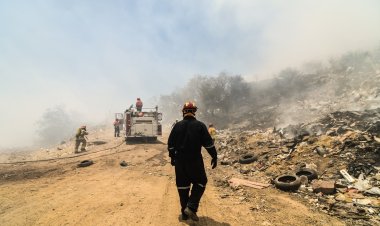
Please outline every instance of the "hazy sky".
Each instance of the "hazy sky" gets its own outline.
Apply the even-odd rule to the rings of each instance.
[[[307,61],[325,59],[351,50],[368,49],[380,44],[380,0],[320,0],[316,1],[300,0],[277,1],[261,0],[182,0],[64,0],[0,0],[0,147],[26,145],[32,142],[35,123],[47,108],[59,105],[81,114],[90,121],[104,120],[110,113],[124,110],[138,97],[147,100],[154,96],[170,93],[185,84],[194,74],[215,75],[222,71],[243,75],[246,79],[265,78],[285,66],[296,66]]]

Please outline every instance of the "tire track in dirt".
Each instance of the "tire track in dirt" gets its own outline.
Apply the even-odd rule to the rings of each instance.
[[[226,205],[218,200],[218,192],[216,191],[214,186],[211,183],[207,185],[206,190],[202,198],[199,209],[200,225],[217,226],[241,225],[250,225],[248,224],[243,224],[237,220],[237,218],[233,216],[234,212],[226,209]],[[230,223],[234,222],[234,224]]]
[[[161,170],[163,175],[165,175],[164,188],[160,196],[160,200],[158,204],[158,211],[151,215],[150,222],[154,225],[186,225],[185,223],[180,221],[180,208],[178,194],[177,189],[176,191],[174,168],[170,164],[169,158],[167,153],[166,146],[162,144],[158,144],[153,147],[158,148],[159,153],[147,159],[147,162],[151,163],[152,170],[157,172]],[[159,185],[162,186],[163,184]]]
[[[175,188],[175,184],[173,182],[172,177],[168,177],[166,182],[164,191],[161,197],[161,201],[159,205],[159,211],[156,216],[151,217],[159,219],[160,224],[156,224],[159,225],[184,225],[179,220],[180,207],[179,206],[179,199],[177,198],[178,194]],[[170,170],[166,171],[169,172]],[[153,219],[152,220],[154,223]]]

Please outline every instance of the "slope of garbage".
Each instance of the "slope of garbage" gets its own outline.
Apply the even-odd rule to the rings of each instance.
[[[263,129],[274,126],[281,127],[302,122],[307,122],[318,119],[321,115],[325,115],[337,111],[351,111],[380,108],[380,49],[372,53],[352,53],[343,56],[335,62],[330,62],[328,66],[315,66],[298,69],[287,68],[278,73],[274,78],[262,81],[250,82],[251,92],[250,97],[245,100],[243,106],[238,105],[227,128],[238,127],[246,129],[259,128]]]
[[[292,194],[302,198],[311,205],[330,215],[339,217],[354,225],[371,225],[380,224],[380,108],[362,111],[338,111],[328,114],[324,117],[312,122],[288,126],[284,128],[274,128],[266,130],[220,130],[218,134],[217,145],[219,152],[220,163],[226,167],[230,167],[237,173],[247,178],[261,178],[263,182],[273,183],[278,176],[283,175],[297,176],[294,174],[303,169],[315,170],[317,174],[317,179],[301,178],[300,184]],[[246,161],[246,158],[253,161]]]

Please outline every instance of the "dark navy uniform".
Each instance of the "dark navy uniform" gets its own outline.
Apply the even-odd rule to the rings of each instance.
[[[169,155],[172,160],[172,165],[175,165],[176,183],[179,194],[182,211],[183,212],[186,207],[190,208],[192,211],[197,212],[200,200],[205,190],[205,187],[207,183],[207,178],[201,152],[202,145],[208,152],[215,163],[212,168],[216,168],[217,154],[211,137],[205,124],[197,120],[192,116],[185,116],[183,120],[176,123],[171,132],[168,141],[168,145]],[[190,187],[191,189],[191,194],[189,197]]]

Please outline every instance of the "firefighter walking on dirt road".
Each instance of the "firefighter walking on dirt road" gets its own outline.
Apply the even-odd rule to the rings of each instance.
[[[81,149],[81,151],[85,151],[86,145],[86,137],[84,136],[88,135],[88,132],[86,130],[86,125],[82,126],[77,130],[76,137],[75,149],[74,153],[79,153],[79,151],[78,150],[80,145],[82,144]]]
[[[203,158],[201,152],[202,145],[212,157],[211,164],[213,170],[217,165],[217,153],[210,135],[205,124],[195,118],[195,112],[198,110],[194,103],[188,101],[183,107],[183,120],[176,123],[171,131],[168,141],[168,147],[169,155],[171,158],[171,164],[175,166],[176,182],[180,200],[182,217],[182,220],[186,220],[190,217],[193,221],[199,221],[197,214],[199,203],[204,192],[207,182],[207,178],[204,166]]]

